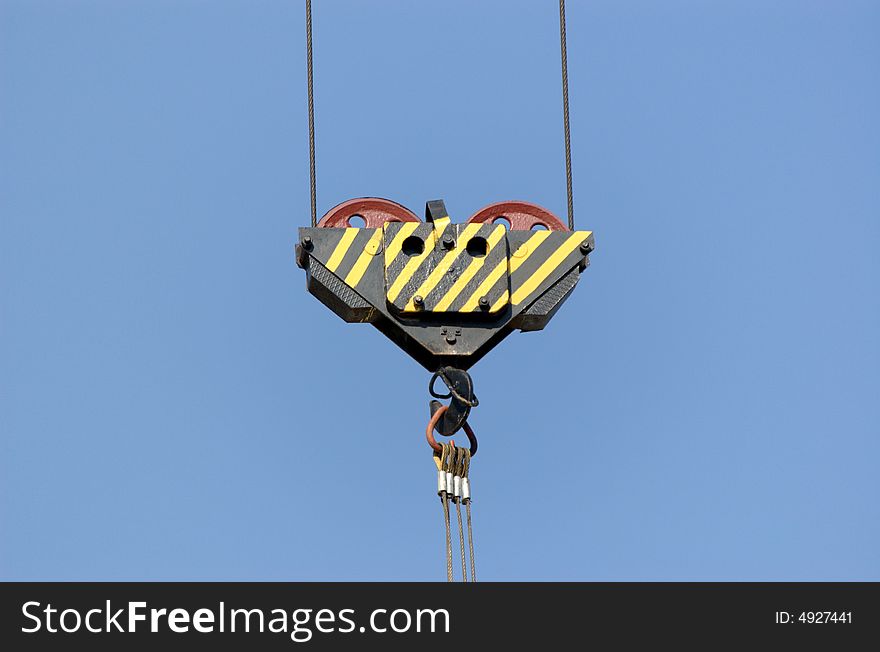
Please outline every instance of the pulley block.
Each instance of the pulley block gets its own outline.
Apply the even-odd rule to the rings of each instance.
[[[571,231],[550,211],[526,202],[500,202],[483,208],[464,223],[452,223],[442,200],[428,201],[424,222],[402,205],[380,198],[362,198],[347,201],[331,209],[314,227],[300,227],[296,256],[298,265],[306,271],[308,290],[345,321],[371,323],[432,373],[445,366],[466,370],[514,330],[531,331],[542,329],[573,290],[594,246],[592,231]]]

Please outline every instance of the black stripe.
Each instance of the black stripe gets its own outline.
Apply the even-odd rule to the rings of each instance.
[[[550,235],[547,239],[520,269],[515,272],[511,281],[511,297],[549,257],[574,235],[570,232],[558,232]],[[584,257],[576,247],[552,270],[549,275],[538,284],[532,292],[521,300],[519,305],[526,307],[573,268]]]
[[[509,291],[509,276],[505,273],[490,289],[486,295],[488,298],[490,307],[494,305],[498,299],[502,296],[505,291]],[[501,308],[503,311],[504,305]],[[508,302],[509,304],[509,297]]]
[[[418,288],[431,272],[434,270],[445,254],[444,250],[437,251],[435,248],[421,263],[402,288],[394,302],[397,307],[403,309],[415,293]]]
[[[536,233],[532,231],[518,231],[509,231],[507,234],[508,245],[511,256],[518,250],[520,246]]]
[[[345,232],[345,228],[311,228],[303,230],[304,234],[309,236],[312,240],[313,250],[309,253],[326,266],[336,247]]]
[[[400,274],[411,258],[401,251],[385,269],[386,287],[389,288],[393,285],[394,281]],[[433,224],[420,224],[414,231],[412,235],[421,238],[427,247],[431,245],[431,241],[430,237],[433,231]],[[403,223],[390,225],[385,234],[385,246],[388,247],[402,227]]]
[[[527,261],[520,266],[513,274],[510,280],[510,284],[511,294],[515,293],[520,286],[531,277],[534,272],[562,245],[566,242],[571,232],[551,232],[550,234],[529,257]]]
[[[344,279],[354,266],[357,260],[365,248],[367,243],[376,231],[376,229],[361,228],[357,233],[348,250],[334,273],[340,278]]]
[[[378,255],[372,256],[360,281],[356,288],[358,293],[375,305],[384,305],[385,298],[385,288],[383,275],[384,271],[384,263],[381,252]]]

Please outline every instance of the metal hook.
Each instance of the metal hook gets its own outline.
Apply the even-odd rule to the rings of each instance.
[[[426,430],[426,439],[433,450],[438,453],[442,453],[442,446],[436,441],[433,431],[441,418],[449,407],[443,404],[432,416],[428,423]],[[470,451],[471,457],[474,457],[477,451],[478,445],[477,439],[473,430],[466,421],[461,425],[470,443]]]
[[[471,408],[478,406],[479,402],[473,391],[473,382],[467,371],[447,366],[436,370],[429,381],[429,393],[436,399],[451,399],[450,403],[444,417],[439,420],[436,428],[439,433],[445,436],[450,436],[461,428],[469,415]],[[448,393],[444,394],[438,393],[434,386],[438,378],[442,380],[447,387]],[[432,416],[442,404],[437,401],[430,401]]]

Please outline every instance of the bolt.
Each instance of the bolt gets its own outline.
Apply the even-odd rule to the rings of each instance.
[[[302,246],[307,249],[311,249],[312,247],[312,240],[310,236],[307,235],[302,238]]]
[[[422,296],[421,295],[417,295],[413,297],[413,302],[416,307],[421,308],[424,306],[424,300]]]
[[[593,249],[593,245],[591,241],[588,240],[583,242],[580,246],[580,251],[585,255],[591,253]]]
[[[454,239],[452,235],[447,234],[443,236],[442,242],[443,246],[447,249],[451,249],[454,247],[455,243]]]
[[[482,310],[488,310],[490,306],[490,303],[488,297],[484,296],[479,299],[479,305]]]
[[[446,333],[446,342],[449,344],[454,344],[456,341],[456,335],[452,332],[451,331]]]

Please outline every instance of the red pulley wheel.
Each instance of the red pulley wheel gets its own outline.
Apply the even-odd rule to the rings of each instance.
[[[468,219],[468,223],[493,223],[502,218],[509,222],[511,230],[531,230],[536,228],[543,228],[556,231],[569,231],[567,225],[549,211],[537,205],[520,201],[508,201],[491,204],[483,208]]]
[[[363,219],[364,223],[362,228],[382,228],[385,222],[420,222],[419,218],[405,207],[392,201],[379,198],[359,198],[346,201],[338,205],[326,213],[317,224],[318,227],[327,228],[343,228],[354,226],[350,221],[354,217],[359,217]]]

